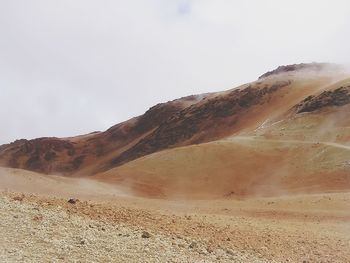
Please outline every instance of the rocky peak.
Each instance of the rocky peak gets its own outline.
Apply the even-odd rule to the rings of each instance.
[[[276,75],[288,72],[298,71],[305,70],[320,71],[329,66],[332,64],[324,63],[318,63],[312,62],[314,63],[306,63],[287,65],[283,65],[271,71],[269,71],[260,76],[259,79],[261,79],[269,77],[273,75]]]

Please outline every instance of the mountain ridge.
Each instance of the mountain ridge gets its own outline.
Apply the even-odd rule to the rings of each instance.
[[[258,133],[266,137],[284,133],[283,127],[278,130],[279,126],[263,127],[270,123],[286,122],[304,118],[302,114],[307,113],[306,119],[317,115],[320,110],[328,109],[338,112],[342,112],[342,107],[347,107],[350,101],[344,94],[349,94],[350,84],[347,80],[350,76],[339,71],[333,64],[317,63],[281,66],[274,70],[264,74],[255,81],[227,91],[188,96],[164,103],[160,103],[152,107],[142,115],[115,125],[103,132],[96,132],[85,135],[66,138],[47,137],[30,140],[18,140],[12,143],[0,146],[0,166],[19,168],[41,173],[78,177],[85,176],[95,176],[107,180],[105,174],[112,178],[116,175],[130,183],[119,171],[130,163],[134,163],[138,160],[153,154],[182,147],[189,147],[222,140],[231,136]],[[153,182],[146,174],[143,183],[137,183],[138,178],[131,183],[139,193],[150,187]],[[250,187],[248,183],[244,189],[231,191],[243,193]],[[163,185],[155,186],[155,192],[161,193]],[[329,121],[330,117],[323,116],[319,121],[324,122]],[[339,135],[339,138],[347,138],[347,135]],[[194,173],[200,172],[193,168]],[[156,176],[160,181],[160,174]]]

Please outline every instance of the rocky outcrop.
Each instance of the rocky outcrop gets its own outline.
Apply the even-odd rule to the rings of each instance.
[[[280,74],[289,72],[305,70],[320,71],[327,67],[331,66],[331,64],[325,63],[303,63],[299,64],[294,64],[290,65],[280,66],[276,69],[271,71],[269,71],[259,77],[259,79],[261,79]]]
[[[28,140],[19,140],[7,145],[7,146],[0,150],[0,158],[3,160],[7,160],[6,166],[17,168],[22,168],[34,171],[47,173],[54,169],[58,173],[68,173],[78,168],[81,163],[82,156],[77,156],[74,143],[58,138],[38,138],[40,139]],[[69,161],[63,161],[69,158]]]
[[[342,106],[348,104],[350,104],[350,86],[345,86],[347,87],[340,87],[336,89],[322,92],[322,93],[316,96],[309,96],[306,98],[295,107],[297,112],[297,113],[310,112],[316,111],[326,107],[336,106],[337,107]]]

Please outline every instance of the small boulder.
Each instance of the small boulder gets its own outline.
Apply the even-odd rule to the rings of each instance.
[[[192,249],[197,247],[198,246],[197,242],[193,241],[192,241],[189,246],[189,248],[191,248]]]
[[[23,201],[23,200],[25,196],[23,194],[19,196],[14,196],[13,199],[15,201],[21,201],[19,202]]]
[[[68,203],[72,204],[76,204],[79,200],[74,198],[70,198],[68,201]]]
[[[143,231],[141,237],[144,238],[150,238],[151,236],[149,232],[145,231]]]

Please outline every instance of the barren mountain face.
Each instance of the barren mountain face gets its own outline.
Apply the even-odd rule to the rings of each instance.
[[[159,104],[151,108],[144,114],[114,126],[105,131],[67,138],[40,138],[32,140],[18,140],[0,147],[0,261],[5,262],[63,262],[67,261],[122,262],[320,262],[338,263],[350,262],[350,211],[350,74],[338,66],[314,63],[283,66],[262,75],[258,80],[227,91],[190,96]]]
[[[350,102],[350,75],[337,65],[313,63],[283,66],[264,74],[256,81],[227,91],[186,97],[157,105],[149,109],[145,114],[114,126],[104,132],[96,132],[86,135],[68,138],[42,138],[31,140],[19,140],[0,147],[0,165],[8,167],[24,169],[41,173],[80,177],[86,176],[126,186],[137,194],[159,196],[183,195],[188,196],[207,196],[252,195],[256,194],[273,195],[279,192],[330,191],[350,188],[347,163],[350,158],[347,141],[350,137],[348,113]],[[211,188],[214,183],[217,187]]]
[[[42,138],[31,140],[19,140],[7,145],[0,146],[1,155],[0,159],[0,163],[5,166],[26,169],[37,172],[66,175],[71,175],[76,173],[85,168],[90,168],[92,162],[92,171],[88,170],[85,174],[89,175],[95,170],[101,169],[108,160],[129,148],[143,137],[151,132],[175,113],[198,101],[197,97],[190,96],[173,101],[159,104],[149,109],[144,115],[137,117],[116,125],[104,132],[96,132],[86,135],[69,138]]]

